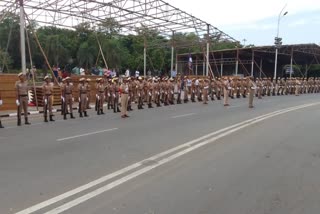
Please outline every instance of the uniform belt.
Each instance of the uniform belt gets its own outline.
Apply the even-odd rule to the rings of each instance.
[[[127,93],[121,93],[124,94],[129,94]]]
[[[19,95],[19,97],[27,97],[29,95]]]
[[[65,93],[65,95],[70,95],[72,93]]]
[[[51,96],[53,94],[47,94],[44,96]]]
[[[81,92],[83,93],[79,93],[82,94],[88,94],[85,92]]]
[[[104,93],[104,91],[99,91],[99,93]]]

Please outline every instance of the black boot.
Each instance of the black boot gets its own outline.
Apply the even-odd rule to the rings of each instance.
[[[47,116],[44,117],[44,122],[48,122]]]
[[[67,120],[66,114],[65,113],[63,119],[66,120]]]
[[[109,110],[110,109],[110,105],[108,103],[107,109]]]
[[[84,117],[83,116],[82,112],[80,112],[79,115],[80,118]]]
[[[117,107],[117,111],[118,113],[121,112],[119,108],[120,107]]]
[[[87,117],[88,117],[87,111],[84,111],[84,116]]]
[[[101,109],[101,115],[104,115],[105,113],[104,114],[103,109]]]
[[[72,116],[69,118],[74,119],[75,119],[75,116],[74,118],[73,113],[69,114]]]
[[[152,104],[148,104],[148,108],[153,108]]]
[[[17,126],[21,126],[21,119],[18,119],[17,124]]]
[[[100,115],[100,109],[97,110],[97,115]]]
[[[0,120],[0,128],[5,128],[2,126],[2,122]]]
[[[50,115],[50,121],[53,122],[55,121],[53,118],[54,115]]]
[[[30,125],[32,124],[28,122],[28,118],[25,118],[25,125]]]

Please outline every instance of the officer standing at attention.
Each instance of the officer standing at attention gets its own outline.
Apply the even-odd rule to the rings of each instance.
[[[17,115],[18,117],[17,125],[20,126],[21,126],[21,115],[22,107],[24,111],[25,123],[26,125],[30,125],[30,123],[28,121],[28,84],[25,80],[25,75],[22,73],[18,73],[19,81],[17,81],[15,85],[16,91],[16,101],[18,113]]]
[[[224,100],[224,106],[229,106],[229,100],[228,102],[229,94],[229,90],[231,90],[230,81],[228,78],[224,78],[224,80],[222,82],[223,86]]]
[[[48,122],[47,115],[48,114],[47,112],[49,111],[49,115],[50,121],[54,122],[53,117],[54,116],[52,111],[53,103],[52,97],[53,91],[53,83],[51,83],[50,78],[47,76],[45,76],[44,79],[45,83],[42,86],[43,93],[44,97],[43,96],[44,108],[44,122]]]
[[[86,117],[88,117],[87,112],[87,84],[85,83],[86,79],[84,78],[80,78],[79,82],[80,82],[78,86],[79,96],[79,116],[82,117],[83,117],[83,114]]]
[[[68,119],[66,117],[68,107],[69,105],[70,113],[70,117],[71,119],[75,119],[75,117],[73,115],[73,99],[72,95],[73,89],[73,84],[71,82],[71,78],[69,77],[66,78],[66,83],[63,88],[63,96],[65,101],[65,105],[64,120]]]
[[[113,104],[114,108],[113,106],[114,113],[121,112],[119,108],[119,84],[118,80],[119,80],[116,76],[113,80],[114,84],[113,82]]]
[[[1,91],[0,93],[0,106],[4,104],[3,103],[1,96]],[[1,121],[1,117],[0,120],[0,128],[4,128]]]
[[[253,77],[251,77],[246,80],[248,80],[247,83],[249,91],[249,108],[253,108],[254,107],[253,104],[253,100],[256,88],[257,88],[256,83],[255,85]]]
[[[121,116],[122,118],[126,118],[129,117],[127,112],[128,106],[128,100],[129,88],[128,81],[125,77],[123,80],[123,82],[120,86],[121,98]]]
[[[134,96],[135,85],[134,85],[132,80],[130,76],[129,76],[127,80],[128,82],[129,91],[128,98],[128,104],[127,111],[133,111],[132,106],[132,104]]]
[[[61,83],[59,84],[61,92],[61,115],[64,115],[65,110],[66,112],[65,104],[65,100],[63,96],[63,92],[64,86],[66,83],[66,82],[65,78],[63,78]]]
[[[87,94],[87,104],[86,108],[89,109],[91,109],[90,105],[91,95],[91,84],[90,86],[91,79],[87,78],[86,80]]]
[[[209,81],[208,79],[204,79],[203,87],[202,88],[203,100],[203,104],[208,104],[208,95],[209,85]]]
[[[103,106],[105,97],[105,90],[104,79],[102,78],[98,78],[97,81],[99,81],[99,82],[96,87],[97,87],[97,115],[104,114],[103,110]]]

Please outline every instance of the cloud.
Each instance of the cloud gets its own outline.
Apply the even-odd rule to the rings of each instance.
[[[199,18],[203,19],[211,24],[221,28],[225,25],[238,24],[251,23],[268,18],[272,18],[276,21],[279,14],[284,5],[288,2],[286,9],[289,13],[289,15],[293,15],[298,13],[316,10],[320,9],[320,0],[289,0],[270,0],[266,1],[248,0],[243,0],[239,1],[235,0],[231,1],[198,0],[196,2],[196,4],[194,0],[166,0],[171,4],[188,12]]]
[[[307,23],[307,20],[305,19],[300,19],[295,21],[294,21],[288,24],[288,27],[295,27],[303,25]]]
[[[258,23],[247,23],[243,24],[229,25],[223,27],[224,32],[225,31],[242,30],[265,30],[276,29],[276,25],[275,24],[267,23],[260,23],[256,22]]]

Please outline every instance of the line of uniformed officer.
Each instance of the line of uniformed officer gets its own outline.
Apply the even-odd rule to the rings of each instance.
[[[98,115],[104,114],[104,103],[107,102],[108,109],[112,108],[115,113],[120,112],[123,119],[128,117],[128,111],[132,111],[132,103],[135,102],[139,110],[144,108],[145,102],[149,108],[153,108],[153,104],[158,107],[169,105],[181,104],[182,98],[186,104],[190,98],[192,102],[196,102],[196,97],[200,103],[208,104],[208,100],[219,100],[223,99],[224,106],[229,106],[229,97],[231,99],[249,96],[249,108],[253,108],[253,101],[254,95],[260,99],[264,96],[287,95],[291,94],[297,96],[308,93],[320,93],[320,80],[316,78],[302,79],[304,78],[294,78],[288,79],[280,78],[273,80],[266,78],[254,80],[254,77],[240,78],[229,77],[217,78],[190,79],[187,75],[184,77],[170,78],[166,77],[160,78],[159,77],[147,78],[140,77],[136,78],[123,78],[121,84],[118,78],[108,79],[98,78],[95,86],[96,96],[96,105],[95,109]],[[30,124],[28,120],[28,93],[29,87],[24,75],[20,72],[19,79],[16,84],[17,123],[19,127],[21,123],[22,108],[24,112],[25,124]],[[66,77],[60,85],[61,91],[62,110],[63,118],[67,120],[67,114],[70,114],[70,118],[74,119],[73,110],[73,104],[74,100],[73,93],[74,87],[70,77]],[[79,117],[88,117],[87,110],[89,106],[91,90],[90,83],[91,79],[80,78],[78,86]],[[53,84],[47,75],[42,86],[44,110],[44,121],[48,123],[48,112],[50,121],[54,121],[52,109],[53,107]],[[0,128],[3,127],[0,120]]]

